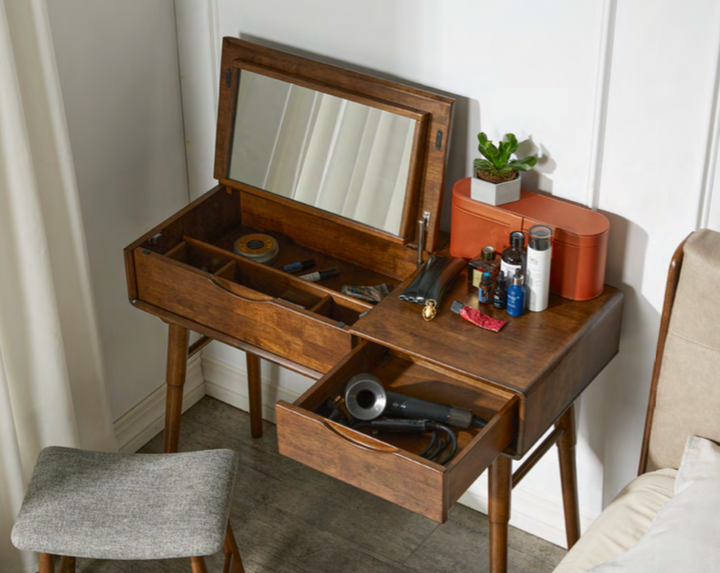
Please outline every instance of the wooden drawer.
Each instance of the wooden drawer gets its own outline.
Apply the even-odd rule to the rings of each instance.
[[[343,297],[338,293],[328,294],[322,288],[267,266],[243,259],[229,252],[205,244],[185,236],[183,242],[163,256],[146,248],[136,248],[133,252],[138,298],[223,333],[292,360],[320,372],[326,372],[351,350],[353,340],[348,328],[369,305]]]
[[[446,521],[448,510],[476,479],[512,441],[517,429],[518,398],[511,394],[397,353],[373,342],[362,342],[329,372],[293,404],[281,401],[276,404],[278,440],[280,453],[318,470],[439,522]],[[455,429],[458,440],[458,451],[445,467],[418,455],[429,442],[427,435],[387,433],[371,436],[366,429],[353,429],[320,415],[328,400],[344,394],[345,385],[352,376],[363,372],[375,373],[387,390],[418,398],[469,408],[489,423],[482,429]]]

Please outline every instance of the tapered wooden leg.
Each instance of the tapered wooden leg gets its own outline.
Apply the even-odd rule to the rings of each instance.
[[[169,324],[166,381],[167,385],[164,448],[164,453],[174,453],[178,451],[179,442],[180,424],[182,409],[183,389],[186,376],[188,348],[188,329],[176,324]]]
[[[556,425],[564,430],[564,434],[557,443],[559,457],[565,519],[568,550],[577,542],[581,535],[580,528],[579,508],[577,486],[575,446],[577,441],[575,417],[575,408],[574,403],[562,416]]]
[[[488,515],[490,523],[490,573],[506,573],[508,565],[508,525],[510,517],[511,505],[512,476],[510,458],[500,455],[490,467],[489,476],[489,510]]]
[[[58,573],[75,573],[75,564],[76,560],[75,557],[62,556],[60,562],[59,569]]]
[[[240,554],[230,522],[228,522],[223,550],[225,557],[223,573],[245,573]]]
[[[192,573],[208,573],[208,571],[203,557],[190,557]]]
[[[248,381],[249,409],[251,424],[251,434],[253,438],[257,438],[261,437],[263,432],[262,405],[261,374],[260,358],[253,354],[246,352],[246,360]]]
[[[54,573],[54,556],[50,554],[40,553],[39,560],[39,573]]]

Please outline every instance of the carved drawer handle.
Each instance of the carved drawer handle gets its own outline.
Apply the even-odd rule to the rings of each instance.
[[[256,297],[241,293],[231,288],[213,276],[211,276],[210,280],[215,286],[232,295],[241,299],[252,302],[268,302],[274,299],[258,292]],[[250,289],[240,286],[249,293],[255,294],[255,292]]]
[[[371,442],[369,438],[367,442],[358,437],[358,433],[344,426],[336,424],[330,421],[322,420],[323,427],[355,447],[378,453],[396,453],[400,450],[393,446],[385,444],[380,444],[374,441]]]

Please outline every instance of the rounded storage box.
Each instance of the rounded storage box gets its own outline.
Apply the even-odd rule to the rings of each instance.
[[[603,291],[604,283],[609,223],[608,219],[600,213],[558,199],[522,190],[520,201],[494,206],[471,199],[471,178],[464,178],[453,186],[450,253],[454,256],[471,259],[478,255],[484,246],[491,245],[500,253],[509,245],[510,231],[521,230],[527,234],[532,225],[543,224],[552,228],[554,236],[552,258],[550,291],[563,297],[574,300],[588,300],[599,296]]]

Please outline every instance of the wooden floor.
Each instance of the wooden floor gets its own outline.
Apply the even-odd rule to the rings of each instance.
[[[451,511],[447,522],[441,525],[278,455],[275,425],[265,422],[263,438],[255,440],[250,437],[249,418],[246,413],[206,396],[183,416],[180,450],[184,451],[218,448],[231,448],[238,452],[240,459],[231,516],[247,573],[479,573],[488,571],[488,521],[486,516],[458,504]],[[550,573],[565,554],[565,550],[511,527],[509,557],[511,573]],[[169,560],[162,562],[107,562],[79,560],[79,570],[88,573],[190,572],[189,560]],[[141,452],[162,452],[162,437],[160,433],[143,448]],[[208,559],[209,572],[222,571],[222,559],[220,555]]]

